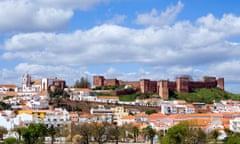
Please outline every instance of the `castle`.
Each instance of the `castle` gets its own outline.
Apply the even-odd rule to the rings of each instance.
[[[113,85],[111,86],[124,85],[129,85],[134,88],[138,89],[142,93],[156,93],[163,99],[167,100],[169,97],[169,92],[172,91],[176,91],[179,93],[187,93],[195,89],[200,88],[215,88],[217,87],[223,90],[224,90],[224,78],[219,78],[206,76],[200,81],[192,81],[190,77],[186,76],[178,77],[177,76],[176,81],[162,80],[156,81],[152,81],[148,79],[142,79],[138,81],[134,81],[128,82],[130,81],[124,81],[116,79],[105,79],[104,76],[93,76],[93,84],[95,87],[99,87]]]

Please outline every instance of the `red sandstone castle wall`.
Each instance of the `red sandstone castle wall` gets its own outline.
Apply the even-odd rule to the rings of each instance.
[[[193,90],[199,88],[213,88],[217,87],[217,81],[214,81],[210,82],[189,82],[189,90]]]
[[[170,82],[169,80],[168,85],[169,90],[174,91],[178,90],[176,88],[176,82]]]
[[[149,86],[148,94],[149,93],[157,93],[157,81],[150,81]]]
[[[119,81],[119,84],[122,85],[129,85],[133,87],[133,88],[140,89],[140,82],[138,81],[131,81],[133,82],[127,81]]]
[[[102,76],[93,76],[93,84],[94,86],[99,87],[104,86],[104,77]]]
[[[104,86],[114,86],[119,85],[119,81],[116,79],[105,79],[104,82]]]
[[[220,89],[224,90],[224,78],[219,78],[217,81],[215,77],[203,77],[203,81],[191,81],[189,77],[178,77],[175,82],[172,82],[167,80],[155,81],[151,81],[148,79],[143,79],[139,81],[130,82],[128,81],[123,81],[115,79],[106,79],[105,80],[103,76],[94,76],[93,78],[93,82],[94,86],[115,85],[130,85],[134,88],[138,89],[143,93],[159,93],[159,94],[163,99],[167,99],[168,98],[169,90],[176,91],[180,93],[187,93],[192,90],[199,88],[213,88],[218,86]]]
[[[224,78],[219,78],[217,81],[218,87],[223,90],[224,90]]]

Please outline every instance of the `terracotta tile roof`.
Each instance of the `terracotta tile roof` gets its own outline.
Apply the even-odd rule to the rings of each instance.
[[[11,88],[16,88],[17,86],[13,84],[0,84],[0,87]]]
[[[186,115],[178,114],[171,114],[173,115],[169,115],[168,118],[175,119],[186,119]]]
[[[220,117],[224,116],[220,113],[196,113],[194,114],[186,114],[187,117],[197,117],[195,118],[200,117]]]
[[[33,80],[32,83],[35,85],[41,85],[42,81],[41,79],[37,80]]]
[[[139,113],[137,113],[137,114],[133,116],[137,117],[148,117],[148,115],[143,112]]]
[[[195,126],[199,126],[204,127],[210,124],[211,120],[207,118],[203,119],[194,119],[186,120],[190,122],[190,124],[193,124]]]
[[[134,116],[130,115],[125,116],[121,117],[122,120],[133,120],[134,118]]]
[[[93,118],[94,116],[94,115],[86,113],[83,114],[78,117],[83,118]]]
[[[92,90],[88,88],[80,88],[78,89],[77,90],[77,91],[82,92],[91,92]]]
[[[191,107],[194,108],[193,104],[186,104],[187,107]]]
[[[17,96],[19,94],[17,92],[9,91],[3,91],[5,92],[0,92],[0,95],[4,95]]]
[[[148,116],[148,121],[156,121],[157,119],[161,119],[169,117],[164,114],[160,113],[155,113]]]

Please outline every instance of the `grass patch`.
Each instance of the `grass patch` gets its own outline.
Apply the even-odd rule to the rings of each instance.
[[[122,101],[135,101],[136,99],[139,95],[135,93],[136,94],[123,95],[119,96],[119,100]]]
[[[177,93],[174,93],[171,98],[172,99],[181,99],[185,100],[190,103],[195,102],[203,102],[208,104],[213,103],[213,101],[219,102],[221,100],[231,99],[234,100],[240,100],[240,95],[234,94],[224,91],[223,91],[218,88],[210,88],[212,89],[200,88],[202,89],[197,89],[190,93],[181,94]]]

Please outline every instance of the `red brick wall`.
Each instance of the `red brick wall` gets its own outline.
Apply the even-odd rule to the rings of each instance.
[[[213,88],[217,87],[217,81],[214,81],[210,82],[189,82],[189,90],[193,90],[199,88]]]
[[[218,87],[223,90],[224,90],[224,78],[219,78],[217,81]]]
[[[109,85],[114,86],[119,85],[119,81],[116,79],[105,79],[104,82],[104,86],[111,86]]]
[[[97,86],[102,87],[100,86],[104,86],[104,77],[102,76],[93,76],[93,85],[97,87]]]

